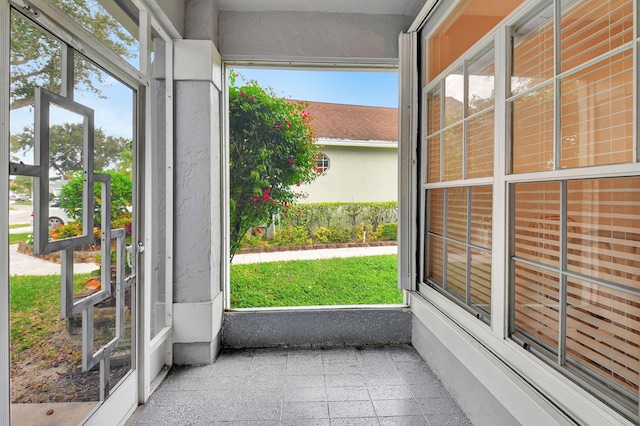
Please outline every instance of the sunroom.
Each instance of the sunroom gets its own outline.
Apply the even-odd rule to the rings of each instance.
[[[7,183],[15,175],[34,179],[34,253],[61,253],[60,317],[76,323],[81,350],[76,354],[81,371],[94,372],[96,399],[80,422],[84,424],[123,424],[139,404],[144,404],[173,365],[212,364],[223,346],[224,329],[249,336],[252,316],[268,314],[281,344],[322,345],[324,341],[295,341],[297,319],[340,318],[342,328],[368,323],[370,343],[385,343],[375,319],[402,332],[447,388],[473,424],[559,424],[628,425],[640,423],[640,161],[638,137],[638,2],[627,0],[516,0],[500,2],[481,0],[326,1],[319,4],[248,0],[230,1],[102,0],[86,1],[90,19],[82,19],[73,0],[1,0],[0,5],[0,98],[0,172]],[[292,310],[236,313],[229,310],[228,219],[227,70],[235,65],[324,69],[397,69],[399,74],[399,203],[398,282],[407,304],[382,311],[369,307],[351,310]],[[79,267],[72,252],[93,239],[95,196],[87,189],[98,183],[103,199],[117,185],[112,175],[96,172],[102,154],[98,129],[118,122],[131,163],[130,228],[102,227],[103,267],[103,285],[91,294],[80,294],[73,282]],[[51,242],[47,229],[55,129],[68,121],[79,129],[78,161],[68,176],[83,176],[82,236]],[[0,295],[0,425],[19,420],[12,413],[11,335],[12,303],[8,204],[0,214],[2,245]],[[19,158],[11,147],[24,126],[33,132],[32,153]],[[112,301],[112,334],[100,332],[98,309],[107,301]],[[96,36],[98,16],[107,16],[119,24]],[[92,79],[112,82],[113,90],[101,94],[92,89]],[[4,201],[9,199],[9,186],[0,189]],[[122,40],[131,47],[123,54]]]

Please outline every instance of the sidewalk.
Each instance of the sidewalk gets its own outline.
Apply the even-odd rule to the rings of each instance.
[[[320,259],[371,256],[380,255],[397,254],[397,246],[356,247],[348,248],[325,249],[290,251],[269,252],[240,254],[234,256],[232,264],[244,264],[281,261],[294,260],[315,260]]]
[[[13,244],[9,246],[9,254],[10,264],[9,262],[10,275],[61,275],[61,265],[56,263],[43,260],[36,257],[17,252],[18,244]],[[88,273],[100,268],[96,263],[76,263],[74,266],[74,272],[79,273]]]
[[[244,264],[296,260],[313,260],[320,259],[354,257],[397,254],[397,246],[378,246],[376,247],[364,247],[310,250],[267,252],[260,253],[238,254],[233,258],[233,264]],[[59,264],[43,260],[17,251],[18,244],[9,245],[10,263],[10,275],[61,275],[61,268]],[[87,273],[99,269],[99,265],[92,263],[75,263],[73,272],[80,273]]]

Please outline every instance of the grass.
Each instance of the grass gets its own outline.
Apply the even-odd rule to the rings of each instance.
[[[235,265],[231,265],[231,308],[239,308],[366,304],[395,304],[402,303],[402,295],[397,286],[397,255],[385,255],[380,256],[277,262]]]
[[[46,337],[52,333],[58,332],[63,329],[65,322],[60,319],[60,275],[49,275],[47,276],[14,276],[10,277],[11,342],[12,348],[18,352],[32,347],[41,342],[46,341]],[[73,279],[77,288],[89,278],[91,274],[77,274]]]
[[[12,204],[17,205],[32,205],[32,201],[30,200],[26,200],[28,201],[16,201]]]
[[[28,236],[32,233],[26,232],[28,233],[21,233],[9,234],[9,244],[16,244],[20,242],[26,242],[28,238]]]

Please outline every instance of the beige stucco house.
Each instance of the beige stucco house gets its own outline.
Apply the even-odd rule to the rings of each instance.
[[[307,196],[300,201],[305,203],[318,202],[346,202],[397,201],[398,188],[397,183],[397,128],[398,117],[396,108],[377,107],[313,102],[309,102],[306,109],[312,116],[311,124],[317,137],[317,143],[321,156],[318,160],[318,168],[324,173],[308,185],[304,185],[301,189]]]

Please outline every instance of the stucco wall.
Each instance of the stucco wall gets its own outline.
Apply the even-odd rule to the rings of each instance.
[[[319,150],[329,157],[330,163],[329,170],[310,184],[301,186],[301,190],[309,195],[300,202],[304,203],[319,202],[333,202],[396,201],[398,197],[397,190],[397,149],[391,148],[324,146]]]
[[[219,50],[226,60],[273,60],[318,62],[330,60],[339,62],[382,63],[397,64],[398,54],[397,34],[407,29],[412,21],[411,17],[395,15],[338,14],[326,13],[298,12],[239,12],[221,11],[219,17]]]

